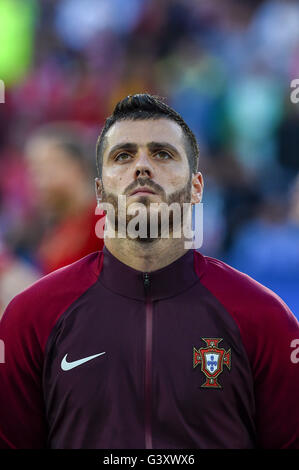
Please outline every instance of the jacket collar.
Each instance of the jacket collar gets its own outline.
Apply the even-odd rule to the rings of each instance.
[[[146,286],[146,273],[135,269],[121,262],[104,246],[103,250],[100,254],[100,262],[102,267],[99,280],[106,288],[120,295],[131,298],[144,301],[148,295],[151,300],[157,300],[174,296],[190,288],[199,281],[198,259],[201,263],[205,263],[204,257],[194,250],[190,249],[184,255],[167,266],[148,273],[149,286]]]

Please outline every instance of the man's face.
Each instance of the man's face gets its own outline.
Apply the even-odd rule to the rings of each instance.
[[[112,203],[116,211],[117,219],[117,197],[125,194],[127,208],[134,202],[144,203],[148,208],[150,203],[168,203],[177,202],[182,204],[191,200],[192,179],[191,178],[188,159],[186,153],[184,135],[180,126],[169,119],[163,118],[155,120],[118,121],[107,131],[103,153],[102,180],[103,187],[102,196],[102,201]]]
[[[42,207],[49,209],[61,209],[65,206],[72,195],[80,174],[82,171],[79,166],[70,156],[66,154],[64,150],[53,141],[46,139],[36,139],[27,145],[27,162],[29,171],[37,194],[37,198]]]

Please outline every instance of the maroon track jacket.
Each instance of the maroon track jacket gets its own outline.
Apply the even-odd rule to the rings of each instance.
[[[93,253],[44,277],[13,299],[7,308],[0,323],[0,339],[5,343],[5,363],[0,363],[0,448],[80,448],[131,449],[220,448],[299,448],[299,363],[291,360],[291,342],[299,337],[299,323],[283,301],[275,294],[246,275],[219,261],[191,250],[166,267],[149,273],[140,272],[120,262],[104,247],[103,251]]]

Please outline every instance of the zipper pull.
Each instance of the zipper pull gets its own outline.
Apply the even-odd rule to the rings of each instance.
[[[143,280],[145,289],[148,289],[150,285],[150,280],[149,273],[143,273]]]

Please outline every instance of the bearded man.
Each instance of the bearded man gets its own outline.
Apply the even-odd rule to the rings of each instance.
[[[278,296],[246,275],[218,260],[204,256],[196,249],[186,248],[186,235],[174,236],[178,225],[184,225],[184,218],[169,217],[169,237],[163,223],[162,210],[156,205],[177,203],[180,208],[187,204],[187,213],[202,200],[203,178],[198,169],[198,147],[195,137],[180,115],[158,98],[147,94],[129,96],[118,103],[112,115],[107,119],[97,144],[98,177],[96,181],[96,193],[99,205],[106,213],[104,248],[48,275],[14,298],[6,309],[0,324],[0,337],[5,345],[5,362],[0,365],[0,446],[11,448],[56,448],[153,449],[299,448],[299,385],[298,362],[291,347],[299,336],[299,325],[294,315]],[[151,234],[151,205],[156,208],[158,237]],[[134,230],[128,230],[136,209],[145,206]],[[124,218],[118,211],[119,197],[125,197]],[[146,233],[139,233],[142,223],[146,222]]]

